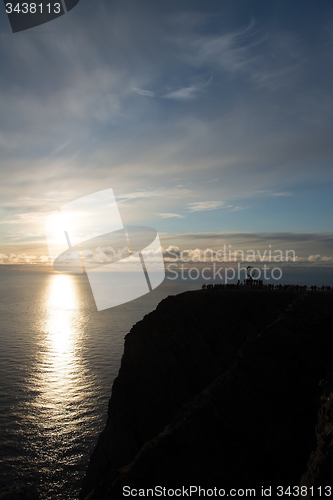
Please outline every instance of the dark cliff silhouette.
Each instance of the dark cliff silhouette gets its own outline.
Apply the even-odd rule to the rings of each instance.
[[[139,488],[161,485],[172,488],[194,484],[204,487],[243,488],[258,488],[262,486],[306,485],[310,486],[333,485],[332,465],[333,367],[333,294],[287,291],[273,293],[229,290],[187,292],[163,300],[155,310],[134,326],[125,339],[125,347],[119,374],[113,385],[106,427],[100,436],[84,479],[80,499],[98,500],[122,498],[122,488],[126,485]]]

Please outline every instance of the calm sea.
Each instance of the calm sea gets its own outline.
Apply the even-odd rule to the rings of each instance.
[[[43,499],[77,499],[83,475],[98,436],[105,424],[112,383],[118,372],[123,349],[124,337],[133,325],[154,308],[164,297],[189,289],[189,285],[167,281],[151,293],[127,304],[97,313],[87,277],[34,272],[2,270],[0,275],[0,492],[7,486],[27,482],[35,484]]]
[[[112,383],[117,375],[123,350],[124,337],[133,325],[156,307],[163,298],[190,289],[198,289],[202,283],[188,280],[178,283],[168,280],[151,293],[131,302],[105,311],[97,312],[87,277],[51,273],[13,270],[5,266],[0,266],[0,490],[14,484],[31,482],[36,485],[42,499],[63,500],[77,498],[83,476],[98,436],[105,424]],[[300,269],[286,275],[282,282],[333,285],[331,269]]]

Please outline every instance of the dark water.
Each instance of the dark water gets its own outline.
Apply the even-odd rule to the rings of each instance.
[[[83,276],[76,276],[19,271],[15,272],[5,270],[0,273],[0,489],[13,484],[30,482],[35,483],[43,499],[77,499],[82,478],[98,435],[104,427],[112,383],[118,371],[123,350],[124,337],[132,325],[153,309],[165,296],[198,287],[191,284],[176,284],[168,280],[153,292],[127,304],[100,312],[96,311],[88,280]]]

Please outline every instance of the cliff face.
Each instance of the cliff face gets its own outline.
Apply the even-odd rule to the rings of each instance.
[[[281,485],[297,485],[306,472],[311,453],[319,445],[315,432],[320,391],[319,383],[333,368],[332,304],[333,294],[300,294],[284,292],[269,292],[212,290],[191,292],[168,298],[161,302],[156,310],[135,325],[126,337],[124,353],[119,374],[113,385],[107,424],[97,443],[83,485],[80,498],[99,499],[120,498],[123,485],[138,487],[161,485],[172,487],[189,484],[241,488]]]
[[[316,441],[316,446],[312,452],[305,472],[302,477],[300,484],[309,487],[313,486],[318,492],[317,488],[324,485],[333,486],[333,396],[333,373],[329,373],[326,378],[320,382],[320,396],[318,404],[318,421],[315,429]],[[306,498],[312,498],[309,494]]]

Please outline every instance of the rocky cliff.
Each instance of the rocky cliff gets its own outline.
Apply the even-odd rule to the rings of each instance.
[[[205,290],[185,293],[163,300],[154,311],[134,326],[125,339],[125,347],[119,374],[113,385],[106,427],[100,436],[88,468],[80,495],[81,500],[121,499],[123,485],[142,488],[160,485],[172,488],[194,484],[204,487],[242,488],[283,485],[316,484],[321,481],[329,485],[332,459],[330,451],[332,433],[327,423],[332,413],[329,398],[333,368],[333,293],[299,293],[271,291]]]

